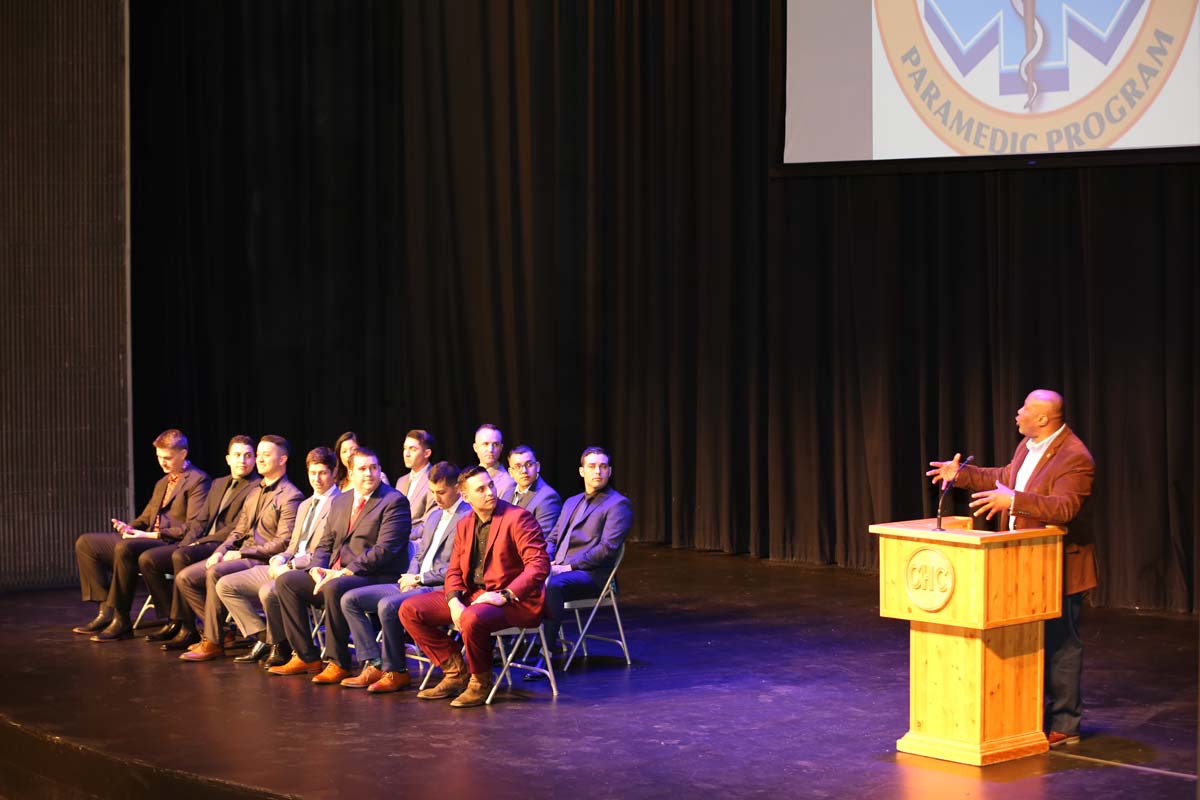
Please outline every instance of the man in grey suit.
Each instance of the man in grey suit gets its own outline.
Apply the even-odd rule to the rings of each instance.
[[[558,520],[547,539],[547,549],[551,563],[551,573],[546,586],[546,638],[553,654],[557,641],[565,601],[599,596],[632,523],[632,506],[628,498],[609,486],[612,471],[609,454],[601,447],[588,447],[582,452],[579,472],[584,482],[585,491],[568,499]]]
[[[503,467],[501,458],[503,451],[503,434],[497,426],[485,422],[476,429],[473,449],[479,460],[478,464],[487,470],[494,484],[497,498],[511,488],[514,484],[513,479]]]
[[[313,553],[313,565],[306,573],[295,569],[280,575],[275,584],[287,639],[294,652],[288,664],[270,668],[271,674],[284,676],[314,673],[313,683],[326,685],[340,682],[350,676],[349,628],[340,604],[342,595],[361,586],[393,583],[399,579],[405,564],[410,527],[409,501],[401,492],[382,483],[377,454],[362,446],[351,456],[351,490],[334,499],[326,531]],[[311,639],[309,609],[316,607],[324,610],[325,643],[329,661],[322,670],[321,653]]]
[[[311,565],[311,553],[325,532],[331,501],[340,494],[334,478],[337,457],[328,447],[317,447],[306,455],[307,476],[314,494],[300,504],[288,547],[281,553],[272,555],[267,564],[258,564],[249,569],[220,577],[216,585],[216,593],[244,636],[258,640],[249,652],[233,660],[239,663],[252,663],[266,659],[269,667],[285,664],[292,654],[283,630],[282,620],[273,584],[278,575],[292,569],[307,570]],[[266,623],[259,614],[261,608],[267,616]]]
[[[216,583],[224,576],[252,568],[284,549],[292,534],[302,493],[287,477],[286,468],[291,446],[280,436],[266,435],[258,443],[256,462],[262,481],[248,496],[233,530],[203,564],[192,564],[176,576],[176,588],[195,612],[204,619],[204,637],[198,645],[181,655],[181,660],[196,662],[207,661],[224,656],[224,620],[227,613],[216,592]]]
[[[130,614],[138,573],[138,560],[143,553],[155,549],[165,549],[169,555],[175,544],[202,528],[210,482],[208,476],[188,461],[188,440],[178,429],[168,429],[160,434],[153,442],[158,463],[164,474],[156,484],[150,500],[140,515],[129,523],[114,519],[110,521],[114,531],[82,534],[76,541],[75,548],[83,600],[99,602],[98,615],[90,622],[72,629],[75,633],[94,634],[93,641],[105,642],[128,638],[132,635]]]
[[[457,486],[459,469],[448,462],[439,462],[429,471],[429,488],[437,507],[430,515],[416,553],[397,583],[359,587],[343,595],[341,603],[362,668],[360,675],[340,681],[347,688],[365,688],[372,693],[385,693],[398,691],[412,685],[406,663],[404,630],[398,614],[401,605],[410,597],[441,589],[454,541],[457,521],[471,512],[471,507],[461,496]],[[381,652],[369,614],[376,614],[383,628],[383,646]]]
[[[526,445],[519,445],[508,453],[508,470],[515,482],[512,488],[501,493],[500,499],[527,510],[534,515],[544,535],[548,536],[558,519],[562,506],[561,497],[550,485],[540,478],[540,464],[532,448]]]
[[[408,497],[412,519],[411,541],[415,542],[420,539],[422,527],[436,505],[429,493],[429,479],[430,463],[435,443],[433,435],[423,429],[413,429],[408,432],[404,441],[403,454],[404,463],[409,472],[397,481],[396,488]]]
[[[207,558],[233,529],[247,494],[258,484],[259,477],[255,471],[255,442],[248,436],[239,434],[230,438],[225,458],[230,473],[213,481],[207,499],[204,525],[186,535],[177,547],[152,549],[139,556],[138,566],[160,616],[169,613],[170,624],[146,637],[147,642],[162,643],[164,650],[182,650],[199,640],[192,611],[179,593],[174,589],[171,577],[178,574],[189,565]]]

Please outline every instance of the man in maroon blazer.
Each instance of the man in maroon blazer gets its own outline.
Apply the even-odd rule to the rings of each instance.
[[[444,673],[440,683],[417,694],[420,699],[454,698],[451,705],[457,708],[482,705],[493,683],[491,633],[510,627],[537,627],[543,618],[544,586],[550,567],[542,531],[532,513],[499,500],[496,488],[486,468],[477,465],[461,472],[458,486],[474,512],[459,521],[445,580],[445,593],[430,593],[409,599],[400,607],[399,618],[410,636]],[[466,662],[444,627],[453,623],[461,632],[466,651]]]
[[[1063,399],[1057,392],[1038,388],[1027,396],[1015,419],[1019,431],[1024,437],[1008,466],[992,468],[960,465],[960,453],[952,461],[930,462],[928,474],[936,482],[953,480],[962,488],[974,490],[971,504],[975,516],[1001,514],[1001,528],[1010,529],[1055,525],[1069,529],[1063,540],[1065,559],[1063,616],[1045,623],[1046,688],[1050,705],[1049,746],[1078,743],[1082,706],[1079,687],[1082,662],[1082,642],[1079,635],[1079,616],[1084,594],[1098,585],[1094,546],[1087,507],[1094,479],[1095,465],[1089,450],[1064,422]]]

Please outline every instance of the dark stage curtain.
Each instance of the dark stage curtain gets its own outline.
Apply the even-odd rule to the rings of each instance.
[[[153,477],[148,440],[169,424],[188,430],[200,465],[218,471],[225,439],[234,432],[284,434],[300,453],[350,427],[383,453],[385,470],[398,478],[402,435],[411,426],[435,431],[441,457],[468,464],[473,427],[486,419],[537,448],[547,479],[566,495],[579,490],[576,456],[590,442],[611,447],[617,486],[635,500],[636,540],[871,570],[878,557],[866,524],[930,513],[932,491],[922,479],[923,462],[961,447],[985,461],[1008,457],[1017,438],[1007,420],[1032,385],[1061,387],[1072,404],[1071,419],[1101,462],[1104,582],[1098,602],[1189,609],[1193,604],[1195,301],[1197,174],[1193,165],[927,176],[768,180],[766,3],[660,2],[134,3],[132,8],[134,396],[142,492]]]

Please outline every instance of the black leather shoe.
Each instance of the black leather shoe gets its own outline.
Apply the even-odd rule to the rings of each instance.
[[[263,641],[256,641],[250,651],[233,659],[234,663],[255,663],[268,657],[270,646]]]
[[[72,629],[72,633],[83,634],[93,634],[103,630],[112,622],[114,614],[114,609],[110,606],[102,604],[99,608],[97,616],[87,623],[77,626]]]
[[[179,633],[181,626],[180,622],[172,620],[164,627],[155,632],[144,637],[147,642],[163,642],[171,640]]]
[[[92,642],[109,642],[133,638],[132,626],[128,618],[123,615],[116,615],[108,626],[98,633],[90,638]]]
[[[165,651],[174,651],[185,650],[191,645],[200,641],[200,634],[195,630],[181,627],[176,636],[161,645],[161,649]]]
[[[290,661],[292,654],[292,650],[289,644],[285,643],[271,644],[270,654],[263,663],[263,667],[268,669],[277,666],[282,666]]]

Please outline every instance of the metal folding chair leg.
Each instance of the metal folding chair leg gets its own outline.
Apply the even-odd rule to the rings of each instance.
[[[537,633],[543,652],[548,652],[548,644],[546,640],[544,625],[540,624],[537,628],[510,628],[492,633],[500,652],[502,661],[501,671],[494,683],[484,703],[490,705],[502,681],[511,686],[511,678],[509,674],[512,668],[545,675],[551,684],[553,697],[558,695],[557,684],[552,662],[548,659],[533,665],[520,662],[515,659],[526,637]],[[505,645],[505,636],[515,637],[510,647]]]

